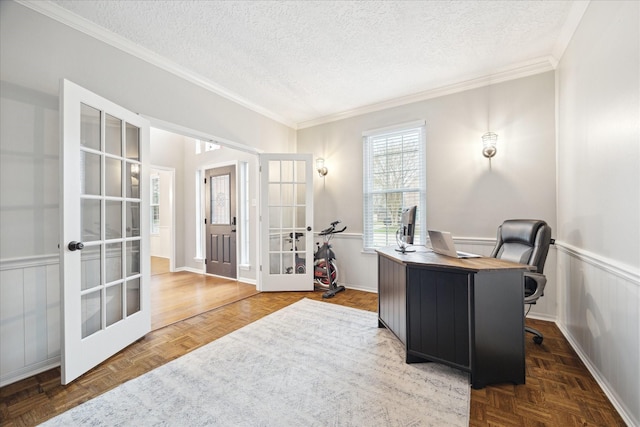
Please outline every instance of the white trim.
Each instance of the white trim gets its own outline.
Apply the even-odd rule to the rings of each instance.
[[[192,138],[197,140],[211,142],[227,148],[233,149],[256,155],[262,153],[262,150],[240,143],[199,131],[170,122],[142,114],[140,115],[149,121],[152,128],[160,129],[169,132]]]
[[[557,316],[548,315],[548,314],[533,313],[529,313],[524,317],[526,318],[539,320],[552,322],[557,324],[558,320]]]
[[[632,281],[636,286],[640,286],[640,270],[636,268],[599,255],[583,249],[574,246],[562,241],[556,240],[555,245],[559,250],[572,256],[580,260],[621,278]]]
[[[250,285],[257,286],[257,284],[256,280],[247,278],[238,278],[237,281],[238,282],[244,283]]]
[[[592,364],[588,356],[583,352],[581,347],[577,341],[573,339],[573,338],[569,331],[560,323],[556,322],[556,324],[575,352],[587,368],[609,400],[613,405],[626,424],[630,426],[634,425],[632,414],[630,414],[625,410],[625,406],[619,402],[616,393],[613,392],[606,379],[601,374],[597,367]]]
[[[486,76],[474,76],[464,81],[450,84],[403,97],[391,99],[355,109],[296,123],[266,108],[262,107],[194,72],[93,23],[53,3],[33,0],[15,0],[20,4],[59,22],[173,74],[257,113],[276,121],[295,130],[301,129],[402,105],[434,98],[492,84],[516,79],[554,70],[576,29],[590,1],[575,1],[554,48],[551,55],[513,65],[508,68]]]
[[[203,273],[204,275],[203,270],[199,270],[195,268],[186,266],[182,267],[176,268],[176,272],[183,272],[181,271],[189,272],[202,275]]]
[[[61,356],[55,356],[37,363],[31,364],[20,369],[11,372],[4,376],[0,377],[0,387],[2,387],[33,376],[38,374],[60,366],[61,364]]]
[[[296,129],[300,130],[306,128],[378,111],[457,93],[498,83],[517,79],[554,70],[557,62],[552,56],[546,56],[521,63],[489,75],[472,77],[467,80],[447,85],[406,96],[392,99],[346,111],[298,123]]]
[[[46,1],[24,0],[15,0],[20,4],[109,45],[188,81],[255,112],[274,120],[282,124],[295,129],[295,123],[270,110],[260,106],[198,74],[143,47],[139,46],[127,39],[101,27],[94,23],[53,3]]]
[[[363,137],[374,135],[381,135],[387,133],[391,133],[407,129],[422,127],[426,126],[426,120],[414,120],[416,121],[407,122],[384,127],[365,131],[362,134]]]
[[[60,264],[60,253],[53,253],[55,254],[50,254],[31,256],[20,257],[12,258],[0,259],[0,271],[44,266],[47,265],[56,265]]]
[[[361,291],[366,292],[377,294],[378,293],[377,288],[375,289],[371,289],[362,287],[339,282],[339,284],[343,285],[347,289],[357,290]]]

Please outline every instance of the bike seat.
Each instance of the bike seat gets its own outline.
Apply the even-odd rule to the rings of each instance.
[[[295,233],[295,239],[297,240],[305,234],[303,233]],[[289,237],[292,238],[294,238],[294,233],[289,233]]]

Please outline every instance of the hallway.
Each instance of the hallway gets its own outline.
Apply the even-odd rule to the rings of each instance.
[[[255,286],[230,279],[203,275],[190,272],[180,272],[170,273],[167,259],[152,256],[151,261],[151,326],[153,331],[171,324],[248,297],[258,293]]]

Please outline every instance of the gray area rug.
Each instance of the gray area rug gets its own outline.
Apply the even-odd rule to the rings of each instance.
[[[467,374],[435,363],[405,364],[403,345],[386,329],[377,327],[377,314],[366,311],[305,299],[280,310],[47,421],[46,426],[90,425],[95,426],[420,426],[468,426],[470,388]]]

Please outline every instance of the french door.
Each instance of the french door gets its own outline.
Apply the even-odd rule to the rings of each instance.
[[[313,278],[313,167],[311,154],[260,154],[261,186],[261,291],[309,291],[314,289]]]
[[[61,81],[61,119],[62,123],[61,174],[61,271],[63,331],[61,357],[62,384],[68,383],[150,331],[149,258],[149,124],[147,120],[67,80]]]

